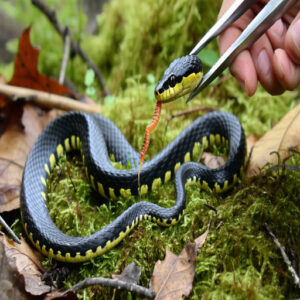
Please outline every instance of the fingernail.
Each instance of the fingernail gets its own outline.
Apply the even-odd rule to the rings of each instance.
[[[279,67],[279,72],[278,77],[281,79],[283,79],[285,75],[284,69],[282,64],[280,60],[280,58],[279,60],[277,56],[275,53],[275,58]]]
[[[265,76],[269,76],[271,72],[271,63],[266,50],[264,48],[259,54],[257,60],[257,70],[259,75]]]
[[[298,51],[300,51],[300,17],[292,27],[291,30],[292,38],[296,48],[297,48]]]
[[[274,58],[276,60],[277,64],[279,67],[278,75],[276,76],[282,80],[292,72],[291,66],[289,62],[290,61],[283,62],[280,58],[275,51]]]
[[[277,20],[271,28],[271,29],[279,38],[282,37],[284,30],[284,26],[282,21],[281,20],[280,18],[279,20]]]
[[[248,95],[249,93],[248,88],[246,84],[245,80],[238,78],[237,78],[241,86],[246,92]]]

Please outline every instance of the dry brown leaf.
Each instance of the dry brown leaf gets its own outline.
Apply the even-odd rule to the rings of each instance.
[[[51,291],[50,286],[44,285],[41,280],[41,273],[38,267],[39,263],[39,255],[28,246],[23,239],[21,245],[19,245],[10,240],[2,233],[0,236],[0,251],[1,263],[0,282],[4,281],[7,287],[12,286],[18,294],[22,295],[22,298],[15,298],[17,299],[21,299],[29,297],[26,293],[36,296],[43,295]],[[8,289],[5,291],[9,294],[12,292]]]
[[[212,169],[216,169],[225,164],[225,160],[224,158],[220,156],[216,156],[211,153],[207,152],[203,152],[200,158],[204,165]]]
[[[52,291],[52,292],[47,294],[43,299],[44,300],[65,299],[69,300],[73,300],[78,299],[76,295],[77,294],[73,292],[68,290],[69,291],[62,292],[55,290],[57,291]]]
[[[1,300],[5,299],[12,300],[33,299],[33,296],[41,296],[45,299],[76,299],[76,295],[71,292],[61,292],[52,287],[43,283],[41,279],[41,269],[40,264],[41,254],[37,251],[33,250],[25,241],[24,239],[21,239],[21,244],[17,244],[7,238],[4,234],[0,232],[0,274]]]
[[[192,288],[192,283],[194,276],[196,255],[195,257],[194,250],[195,244],[189,242],[179,256],[177,256],[170,251],[166,250],[166,255],[164,261],[158,261],[155,266],[153,275],[152,275],[150,287],[156,292],[155,300],[162,299],[166,300],[169,299],[181,299],[185,296],[188,296]]]
[[[256,143],[259,139],[261,137],[254,135],[250,135],[247,139],[247,153],[251,153],[250,152],[252,148],[253,147],[254,147]]]
[[[247,175],[249,177],[259,174],[261,169],[268,163],[277,164],[282,162],[288,158],[292,154],[292,150],[300,151],[300,104],[291,111],[273,128],[262,137],[254,146],[252,154],[250,163],[248,168]],[[274,154],[270,154],[273,152],[278,152],[281,161],[278,161],[278,155]]]
[[[38,59],[40,50],[32,46],[30,40],[30,33],[31,27],[27,27],[23,32],[19,39],[18,52],[15,59],[14,68],[14,73],[12,78],[9,82],[9,84],[21,87],[25,87],[30,88],[36,90],[48,92],[54,94],[70,96],[74,96],[70,90],[65,86],[58,83],[57,81],[47,77],[38,71]],[[4,95],[0,95],[0,107],[4,107],[6,104],[5,97]]]
[[[14,111],[8,115],[8,119],[6,128],[0,139],[0,212],[9,211],[13,209],[19,208],[19,195],[23,169],[26,159],[31,147],[38,136],[46,125],[60,113],[56,110],[52,110],[47,113],[35,108],[29,104],[24,104],[24,110],[22,105],[18,103],[13,103]]]
[[[205,242],[210,229],[210,224],[212,223],[210,223],[207,229],[202,235],[195,239],[196,249],[197,253],[199,249],[200,248],[203,246]]]
[[[194,277],[196,265],[196,260],[198,249],[204,244],[209,231],[209,227],[202,235],[195,240],[195,244],[189,241],[178,257],[167,249],[165,259],[156,263],[150,283],[150,288],[154,290],[156,294],[155,300],[171,300],[182,299],[190,294]]]

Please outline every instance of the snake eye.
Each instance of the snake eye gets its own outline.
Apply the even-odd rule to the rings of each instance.
[[[176,79],[175,75],[172,74],[169,78],[168,81],[169,86],[173,88],[176,84]]]

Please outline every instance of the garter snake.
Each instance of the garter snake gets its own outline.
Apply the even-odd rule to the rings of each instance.
[[[143,201],[135,203],[108,225],[102,229],[89,236],[77,237],[70,236],[60,231],[55,225],[49,215],[47,207],[46,180],[61,155],[72,150],[81,150],[83,160],[91,186],[106,198],[138,194],[138,165],[140,156],[129,144],[118,128],[109,120],[99,115],[91,115],[79,112],[72,112],[64,114],[50,123],[37,139],[28,156],[24,170],[21,189],[21,212],[24,228],[32,243],[44,254],[57,260],[69,262],[82,262],[101,254],[115,246],[143,219],[150,220],[166,226],[175,224],[181,219],[185,204],[185,183],[189,180],[198,181],[203,188],[214,188],[219,192],[228,189],[237,179],[244,166],[245,154],[245,137],[240,123],[236,117],[229,113],[219,111],[215,111],[197,119],[180,133],[170,144],[154,157],[143,165],[140,176],[140,193],[143,194],[165,182],[175,175],[175,185],[177,198],[174,206],[170,208],[164,208],[153,203]],[[169,101],[188,92],[198,83],[202,76],[202,68],[197,64],[194,56],[187,56],[174,62],[165,73],[156,90],[156,98],[165,102]],[[204,149],[213,144],[222,144],[228,146],[228,157],[226,163],[217,169],[212,170],[201,164],[190,161],[201,144]],[[114,169],[109,158],[110,153],[114,155],[115,159],[125,165],[135,166],[129,170]]]

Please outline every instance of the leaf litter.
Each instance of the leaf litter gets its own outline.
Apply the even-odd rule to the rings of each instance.
[[[185,296],[189,295],[192,289],[196,266],[196,261],[198,249],[202,247],[205,242],[211,226],[208,226],[207,230],[200,236],[193,243],[189,241],[185,247],[178,256],[166,249],[165,259],[156,263],[150,283],[150,287],[156,292],[155,300],[172,300],[181,299]]]
[[[251,156],[250,164],[247,171],[247,176],[251,177],[251,176],[259,174],[262,168],[269,163],[275,165],[283,162],[292,155],[293,151],[300,152],[300,104],[292,110],[282,118],[282,120],[278,123],[268,132],[260,139],[256,143],[254,146],[252,155]],[[275,155],[276,152],[279,155]]]
[[[57,110],[44,111],[32,105],[24,103],[20,101],[7,101],[4,95],[0,95],[0,106],[2,109],[2,120],[0,126],[0,212],[9,211],[19,208],[19,201],[20,187],[23,169],[28,154],[34,142],[43,129],[49,122],[61,113]],[[44,91],[55,94],[73,96],[68,88],[60,84],[55,80],[47,77],[38,71],[38,58],[40,50],[33,47],[30,42],[30,27],[24,30],[19,40],[19,47],[14,66],[14,75],[8,84]]]

